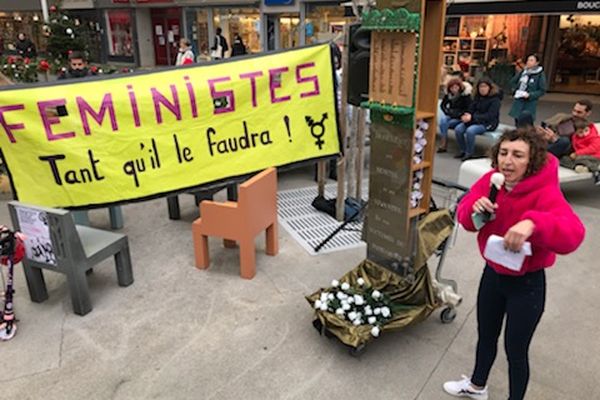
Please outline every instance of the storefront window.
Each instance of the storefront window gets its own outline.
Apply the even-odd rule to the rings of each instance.
[[[259,9],[253,8],[236,8],[226,9],[220,8],[214,10],[214,27],[220,27],[222,30],[222,34],[228,42],[231,53],[231,48],[236,34],[241,36],[248,53],[261,52],[260,39],[260,13]]]
[[[123,57],[128,58],[132,58],[134,54],[132,32],[132,16],[130,10],[106,10],[106,19],[108,46],[108,50],[109,56],[119,58]]]
[[[300,20],[296,17],[283,16],[279,18],[280,28],[280,48],[284,49],[289,48],[295,47],[299,45],[299,34]]]
[[[562,91],[596,94],[600,92],[600,16],[565,16],[560,18],[560,39],[556,65],[556,71],[553,81],[552,89]]]
[[[339,5],[318,5],[308,4],[306,22],[306,43],[309,44],[331,41],[332,40],[343,41],[342,34],[344,25],[351,19],[345,15],[345,8]]]
[[[208,17],[208,12],[205,10],[200,10],[196,12],[196,24],[192,28],[192,40],[196,43],[197,55],[202,59],[210,59],[209,55],[212,44],[209,44]]]

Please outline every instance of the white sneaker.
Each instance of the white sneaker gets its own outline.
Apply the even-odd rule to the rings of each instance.
[[[448,394],[459,397],[467,397],[472,399],[481,400],[488,400],[488,394],[487,385],[484,389],[478,390],[473,388],[470,379],[462,374],[462,380],[458,381],[448,381],[443,384],[443,388]]]

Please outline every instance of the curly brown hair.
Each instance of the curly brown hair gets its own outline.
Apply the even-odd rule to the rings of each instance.
[[[496,168],[498,164],[498,157],[501,144],[506,141],[514,141],[521,140],[528,144],[530,148],[530,157],[526,172],[525,177],[533,175],[542,169],[547,159],[547,143],[543,137],[532,127],[524,127],[512,130],[506,130],[502,135],[498,141],[492,148],[490,152],[490,156],[492,160],[492,167]]]

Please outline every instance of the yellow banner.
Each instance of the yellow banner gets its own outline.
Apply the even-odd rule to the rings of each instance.
[[[52,207],[88,207],[155,197],[258,171],[271,166],[280,166],[305,160],[334,155],[340,151],[331,56],[328,44],[267,55],[196,66],[184,67],[157,72],[83,81],[73,80],[50,86],[22,87],[0,91],[0,144],[18,199],[23,202]]]

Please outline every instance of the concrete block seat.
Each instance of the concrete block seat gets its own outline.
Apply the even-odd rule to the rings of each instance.
[[[462,185],[466,187],[471,187],[480,177],[491,169],[490,159],[486,157],[487,158],[471,159],[462,163],[459,170],[458,184]],[[563,167],[559,167],[559,181],[561,185],[572,182],[587,180],[592,181],[592,173],[577,173],[573,170]]]

